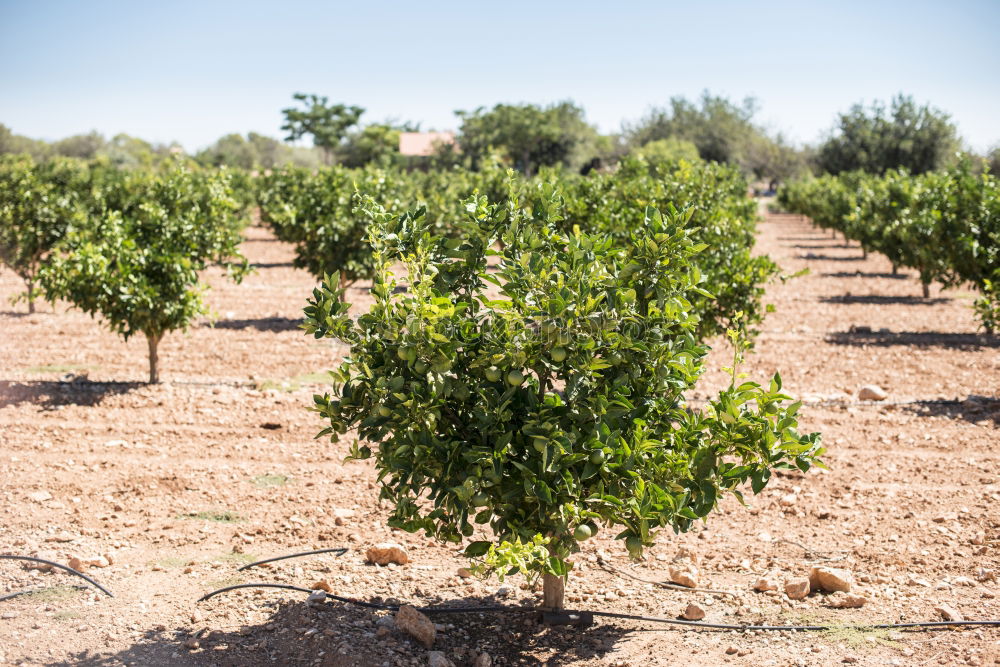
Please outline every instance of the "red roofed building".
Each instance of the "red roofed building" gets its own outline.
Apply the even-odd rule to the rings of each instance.
[[[440,145],[455,145],[455,137],[453,132],[401,132],[399,136],[399,151],[401,155],[406,156],[428,157],[435,154]]]

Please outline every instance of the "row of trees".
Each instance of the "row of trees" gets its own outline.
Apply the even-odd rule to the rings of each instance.
[[[647,204],[667,210],[671,206],[688,212],[695,239],[709,248],[700,255],[697,263],[711,297],[696,299],[692,308],[698,315],[698,331],[705,336],[724,332],[740,312],[749,325],[761,320],[763,285],[778,269],[768,258],[752,255],[756,207],[746,196],[747,183],[736,168],[710,163],[658,162],[626,157],[617,171],[584,176],[564,169],[543,167],[535,177],[509,180],[505,169],[497,161],[481,165],[478,171],[455,169],[449,171],[411,172],[372,169],[352,170],[336,167],[313,171],[294,168],[279,169],[261,178],[258,193],[262,220],[271,226],[278,237],[296,246],[296,265],[308,269],[318,278],[337,271],[345,283],[371,278],[376,264],[367,233],[368,218],[357,207],[357,194],[370,196],[392,213],[401,214],[414,205],[421,206],[425,223],[442,236],[453,237],[462,233],[456,222],[464,219],[463,201],[476,191],[495,202],[509,202],[512,190],[520,207],[530,210],[544,205],[545,188],[555,188],[562,196],[564,215],[554,223],[561,232],[571,235],[575,230],[605,236],[625,244],[633,232],[644,225],[643,209]]]
[[[830,136],[817,147],[796,148],[779,133],[771,132],[757,121],[758,105],[751,97],[739,103],[705,92],[697,101],[675,96],[666,107],[655,107],[635,123],[626,123],[620,133],[603,135],[586,120],[583,108],[569,101],[549,105],[505,104],[458,112],[457,146],[443,145],[435,157],[418,161],[422,166],[447,169],[459,165],[473,170],[497,158],[529,177],[545,166],[561,165],[573,171],[618,163],[626,154],[713,161],[735,166],[749,179],[783,181],[807,173],[837,173],[859,169],[877,174],[896,167],[918,174],[953,164],[961,143],[947,114],[901,95],[887,104],[857,105],[839,116]],[[297,92],[294,105],[283,110],[285,141],[293,142],[309,137],[314,148],[291,145],[257,133],[227,135],[192,156],[200,165],[266,169],[289,164],[307,167],[323,165],[399,167],[415,164],[399,153],[399,133],[420,129],[415,123],[393,121],[362,123],[363,107],[330,102],[327,97]],[[95,132],[48,143],[19,136],[0,124],[0,153],[28,153],[37,159],[53,156],[106,159],[116,166],[150,166],[181,150],[177,145],[153,145],[123,134],[108,140]],[[1000,170],[999,147],[987,156],[987,169]]]
[[[706,247],[697,261],[707,295],[692,302],[700,337],[725,331],[740,315],[749,327],[761,319],[763,285],[777,270],[768,258],[752,256],[755,206],[745,195],[747,185],[737,169],[709,163],[668,163],[628,157],[616,172],[584,176],[559,168],[543,168],[534,178],[511,178],[501,162],[484,163],[477,172],[459,168],[424,172],[370,167],[355,170],[337,166],[317,169],[286,167],[256,176],[241,170],[188,168],[182,161],[153,170],[115,168],[102,161],[90,163],[65,158],[37,163],[26,155],[0,159],[0,258],[25,279],[30,310],[36,297],[65,299],[102,318],[125,338],[140,332],[150,341],[151,379],[157,378],[156,346],[167,331],[183,327],[203,309],[197,272],[216,261],[225,263],[238,278],[243,271],[237,244],[250,207],[256,206],[279,238],[295,245],[296,263],[318,277],[337,271],[345,282],[372,278],[375,268],[365,215],[356,207],[361,196],[371,196],[399,215],[414,204],[422,207],[427,224],[445,238],[460,235],[464,201],[475,192],[503,204],[516,192],[518,206],[528,211],[543,205],[546,188],[560,191],[566,213],[556,224],[561,233],[587,232],[627,244],[633,231],[645,224],[641,206],[676,207],[687,211],[696,241]]]
[[[118,169],[101,162],[93,165],[66,159],[37,164],[28,156],[1,156],[0,161],[0,259],[26,281],[29,310],[34,310],[34,299],[41,294],[48,300],[63,299],[100,320],[126,339],[138,333],[146,338],[149,355],[149,381],[158,382],[158,345],[168,332],[185,328],[198,316],[207,312],[199,273],[211,264],[223,264],[236,281],[250,268],[240,253],[241,232],[246,216],[232,188],[233,180],[226,170],[191,171],[180,163],[160,170]]]
[[[929,296],[929,283],[938,281],[947,287],[971,283],[981,294],[974,306],[985,328],[993,332],[1000,323],[1000,179],[993,175],[976,173],[967,159],[952,169],[913,174],[903,170],[889,170],[880,176],[856,171],[789,184],[779,192],[779,203],[787,210],[809,216],[817,225],[843,233],[846,238],[859,242],[864,250],[881,252],[889,258],[894,267],[910,267],[918,272],[925,297]]]

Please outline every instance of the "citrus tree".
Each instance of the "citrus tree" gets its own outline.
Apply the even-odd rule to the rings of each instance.
[[[54,245],[74,226],[82,221],[84,214],[80,199],[74,189],[62,187],[58,180],[51,178],[28,156],[4,156],[0,161],[0,261],[20,276],[26,285],[25,299],[30,313],[34,313],[39,271]]]
[[[68,234],[40,275],[48,299],[64,298],[89,314],[101,317],[111,329],[126,339],[139,332],[147,339],[149,358],[149,382],[159,382],[158,346],[166,332],[185,328],[207,309],[201,296],[207,287],[200,282],[198,273],[214,261],[223,264],[238,281],[250,268],[239,252],[241,233],[236,203],[229,192],[229,176],[224,172],[195,174],[180,166],[161,174],[135,172],[119,183],[130,188],[129,197],[109,195],[108,200],[133,202],[122,207],[105,209],[103,215],[85,227]]]
[[[638,558],[664,526],[683,532],[712,511],[725,493],[739,494],[744,482],[760,492],[776,467],[810,468],[820,451],[818,434],[802,435],[796,431],[798,402],[787,405],[777,375],[767,388],[737,379],[703,410],[689,409],[683,398],[701,374],[707,348],[699,340],[690,297],[704,294],[695,264],[704,247],[695,242],[685,214],[647,209],[643,222],[624,243],[603,235],[558,232],[565,205],[554,188],[545,184],[528,213],[512,192],[501,206],[478,195],[466,201],[467,218],[457,239],[431,235],[422,210],[393,215],[369,199],[363,201],[375,263],[372,309],[353,321],[335,276],[316,289],[305,311],[307,333],[349,342],[351,355],[336,372],[333,393],[314,396],[314,408],[329,424],[320,434],[335,438],[357,428],[351,458],[374,458],[381,485],[380,497],[393,505],[390,525],[455,543],[472,538],[465,551],[483,570],[544,576],[545,606],[562,608],[564,581],[580,543],[602,528],[616,528],[630,554]],[[404,265],[408,291],[399,291],[391,266]],[[498,266],[486,262],[502,243]]]

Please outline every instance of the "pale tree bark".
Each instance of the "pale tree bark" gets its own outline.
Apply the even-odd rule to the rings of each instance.
[[[149,383],[154,384],[159,383],[158,362],[158,344],[162,338],[162,334],[157,335],[146,333],[148,347],[149,369]]]
[[[564,601],[566,577],[553,575],[544,572],[543,577],[543,607],[548,610],[555,611],[559,611],[564,609]],[[549,549],[550,555],[556,555],[556,550],[550,542]]]

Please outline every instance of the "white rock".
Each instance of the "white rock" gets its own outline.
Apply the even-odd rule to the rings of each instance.
[[[780,505],[787,507],[793,506],[796,502],[797,499],[795,494],[787,494],[780,498]]]
[[[954,608],[947,605],[940,605],[935,607],[935,611],[939,613],[942,618],[946,621],[964,621],[964,617],[956,610]]]
[[[810,583],[808,578],[803,577],[786,581],[784,589],[789,599],[796,600],[801,600],[806,598],[810,591]]]
[[[366,556],[368,562],[380,565],[387,565],[392,562],[403,566],[409,562],[408,555],[402,546],[394,543],[381,543],[367,549]]]
[[[698,568],[692,564],[687,564],[680,567],[670,567],[668,572],[670,581],[675,584],[690,588],[696,588],[698,585],[697,581],[698,577]]]
[[[693,603],[687,605],[682,617],[687,620],[697,621],[705,618],[705,611],[699,606]]]
[[[29,499],[33,501],[41,503],[52,499],[53,496],[48,491],[44,490],[33,492],[28,495]]]
[[[446,657],[444,653],[439,651],[430,651],[428,654],[428,663],[429,667],[455,667],[454,663]]]
[[[402,605],[395,616],[395,626],[411,636],[428,649],[433,646],[436,636],[436,629],[434,623],[425,615],[409,605]]]
[[[862,596],[854,594],[839,593],[835,593],[828,598],[828,603],[830,607],[843,609],[850,608],[859,608],[863,606],[867,603],[867,599]]]
[[[753,587],[756,591],[762,592],[771,591],[777,591],[779,586],[778,580],[767,577],[762,577],[756,581]]]
[[[859,400],[884,401],[888,396],[887,392],[877,385],[866,385],[859,388],[858,395]]]
[[[816,566],[811,569],[809,577],[810,584],[813,591],[840,592],[849,592],[853,586],[854,582],[851,573],[843,569],[821,566]]]

